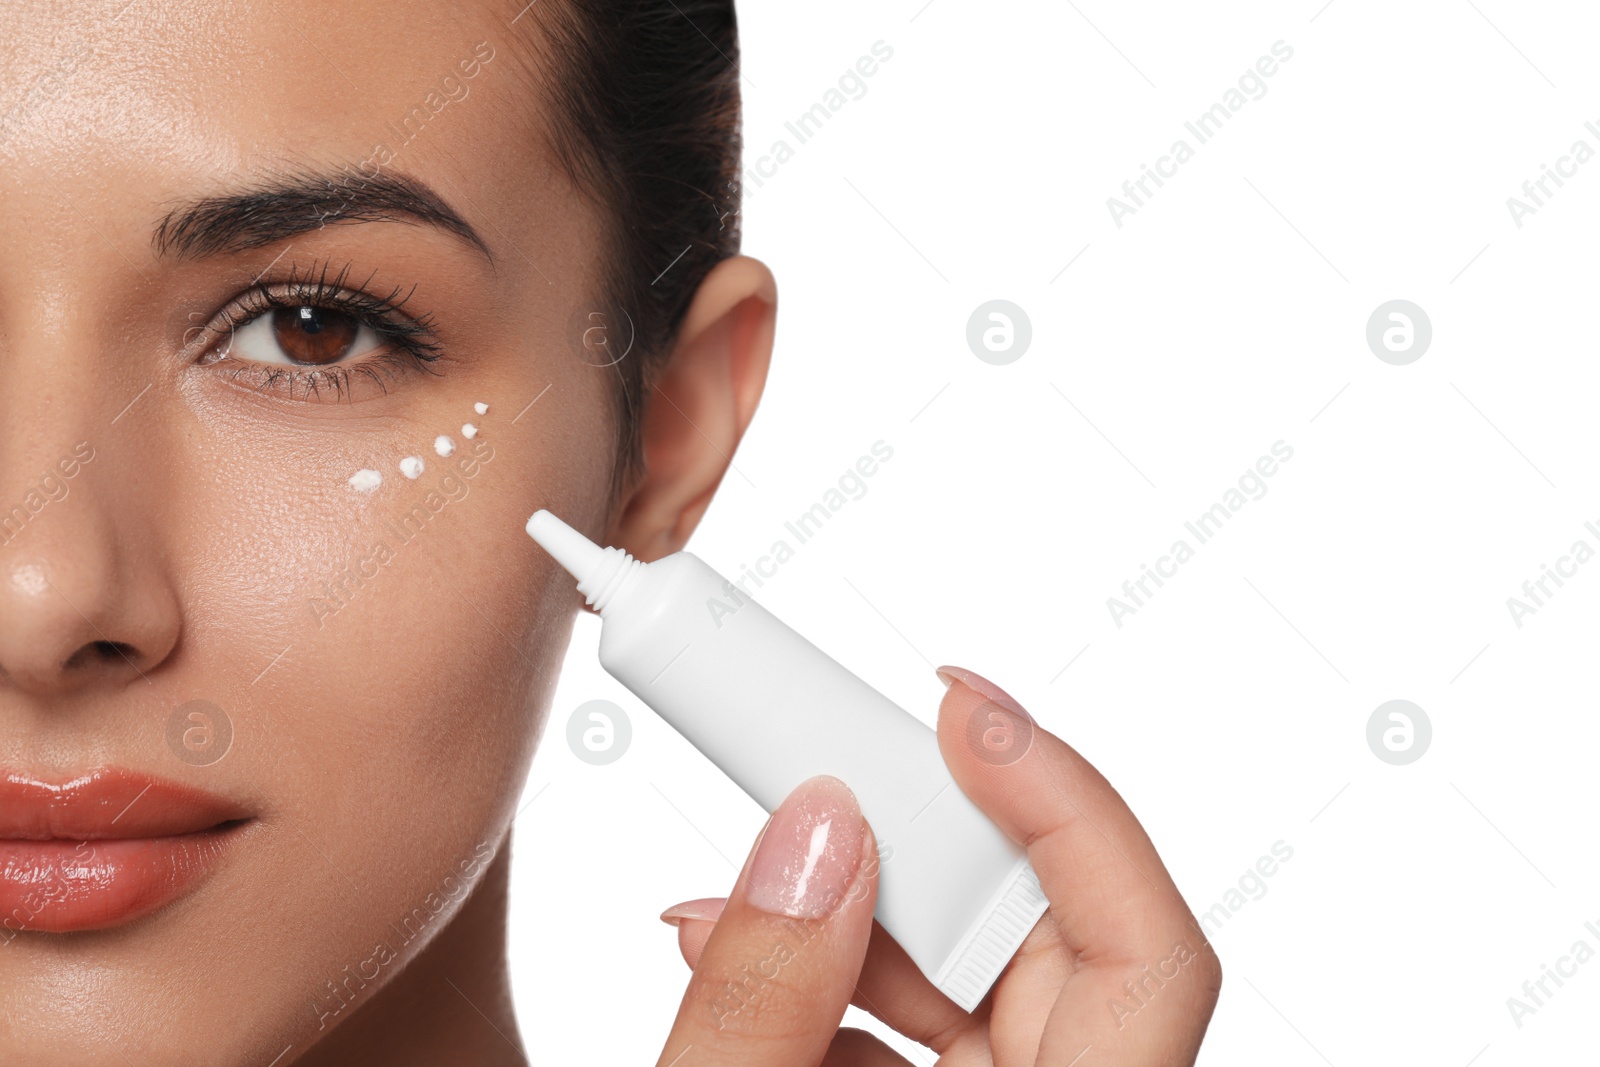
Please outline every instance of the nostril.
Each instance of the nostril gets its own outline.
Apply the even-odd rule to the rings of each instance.
[[[65,666],[68,670],[86,666],[92,663],[133,663],[135,651],[131,645],[107,640],[98,640],[82,647],[68,659]]]
[[[106,660],[120,658],[126,658],[131,659],[132,647],[122,643],[102,640],[94,642],[92,647],[101,658]]]

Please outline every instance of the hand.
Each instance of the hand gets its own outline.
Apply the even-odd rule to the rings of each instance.
[[[800,785],[773,814],[727,899],[702,899],[668,908],[662,919],[677,924],[680,950],[694,971],[659,1064],[680,1067],[759,1064],[763,1067],[875,1067],[908,1062],[865,1031],[839,1027],[846,1004],[854,1004],[939,1054],[941,1067],[1051,1065],[1079,1067],[1184,1067],[1196,1058],[1221,985],[1220,963],[1136,818],[1109,783],[1071,747],[1039,727],[1009,695],[970,671],[947,666],[938,672],[949,687],[938,712],[940,751],[958,786],[1007,834],[1025,847],[1050,905],[983,1002],[969,1015],[940,993],[872,918],[877,888],[876,850],[852,794],[838,780],[822,775]],[[974,715],[1013,740],[1021,754],[986,759],[966,739]]]

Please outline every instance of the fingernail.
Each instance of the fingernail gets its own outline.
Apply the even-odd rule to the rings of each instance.
[[[675,927],[683,920],[715,921],[720,917],[726,902],[726,898],[701,898],[673,905],[661,913],[660,919],[664,922]]]
[[[751,865],[746,890],[747,900],[755,907],[768,912],[798,918],[821,918],[836,909],[855,877],[861,860],[864,834],[860,808],[854,795],[840,779],[827,775],[817,775],[800,784],[775,811],[760,840]]]
[[[947,665],[936,668],[936,674],[947,687],[954,681],[959,681],[988,700],[1007,710],[1031,720],[1029,713],[1012,697],[998,686],[975,672],[963,668]]]

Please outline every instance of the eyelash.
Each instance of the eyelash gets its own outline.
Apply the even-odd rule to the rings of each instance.
[[[430,365],[442,355],[431,314],[409,315],[402,310],[415,290],[415,285],[401,297],[402,287],[397,285],[387,296],[379,297],[366,289],[372,277],[356,289],[344,284],[352,265],[347,264],[330,280],[328,263],[310,268],[302,277],[293,266],[284,281],[257,285],[219,311],[216,331],[224,342],[257,318],[281,308],[292,309],[309,306],[345,313],[373,330],[384,343],[383,349],[351,363],[306,369],[253,362],[222,354],[209,359],[209,363],[235,362],[240,365],[229,375],[232,381],[249,374],[259,380],[252,383],[264,391],[284,387],[292,398],[298,385],[305,399],[320,399],[323,388],[332,388],[336,399],[350,395],[353,375],[364,375],[387,393],[387,378],[419,370],[439,375]]]

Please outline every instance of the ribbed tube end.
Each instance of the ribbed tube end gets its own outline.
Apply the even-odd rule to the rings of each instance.
[[[986,908],[968,931],[939,972],[935,985],[965,1011],[971,1012],[987,993],[1049,904],[1027,859],[1019,859]]]

